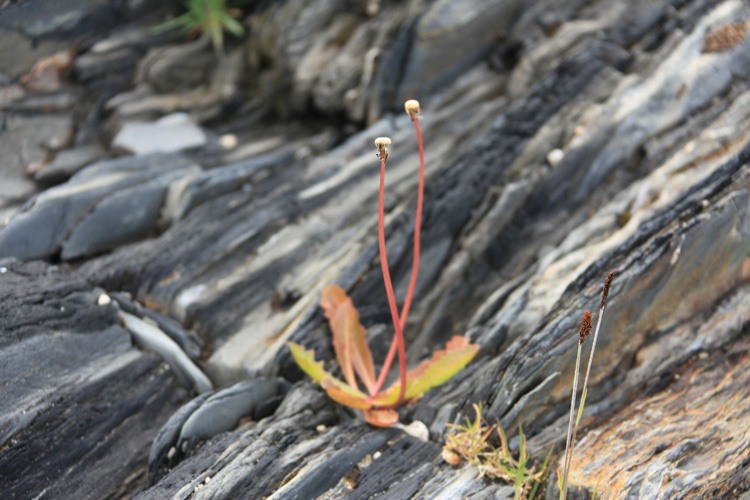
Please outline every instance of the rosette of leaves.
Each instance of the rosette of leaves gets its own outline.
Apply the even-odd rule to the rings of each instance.
[[[335,377],[324,369],[323,362],[315,360],[313,351],[304,349],[300,344],[289,343],[293,357],[302,370],[321,385],[331,399],[344,406],[363,411],[365,420],[372,425],[380,427],[389,427],[398,421],[398,413],[394,410],[399,405],[400,379],[384,390],[375,392],[376,384],[375,367],[372,354],[366,340],[366,330],[360,323],[359,314],[345,291],[335,285],[328,285],[321,293],[321,305],[329,322],[333,336],[333,347],[344,381]],[[407,372],[404,403],[415,400],[432,388],[443,384],[467,365],[479,350],[479,346],[471,343],[463,336],[454,336],[443,349],[436,351],[429,360],[424,361],[415,368]],[[358,383],[357,376],[363,387],[364,392]]]
[[[385,176],[391,138],[381,136],[374,141],[380,161],[380,183],[378,209],[378,240],[382,273],[395,335],[379,374],[376,378],[374,361],[366,339],[366,332],[359,320],[359,315],[351,300],[339,286],[331,285],[322,290],[321,305],[333,331],[333,347],[345,381],[339,380],[324,370],[322,362],[316,361],[312,352],[297,344],[289,343],[294,358],[303,371],[319,383],[333,400],[343,405],[363,411],[366,422],[376,426],[387,427],[399,421],[396,408],[417,398],[430,389],[445,382],[463,368],[476,354],[480,347],[459,336],[453,337],[444,348],[412,370],[407,371],[403,329],[406,324],[415,290],[419,266],[420,252],[421,219],[424,196],[425,172],[424,150],[419,122],[420,106],[416,100],[407,100],[404,108],[414,124],[419,152],[419,173],[417,202],[414,231],[412,271],[406,296],[400,312],[397,305],[388,264],[385,238],[384,207]],[[381,390],[397,352],[399,360],[399,380],[386,389]],[[360,387],[357,377],[361,382],[365,392]]]

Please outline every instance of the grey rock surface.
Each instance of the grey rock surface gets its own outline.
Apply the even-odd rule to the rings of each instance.
[[[306,2],[266,3],[246,13],[247,39],[230,43],[210,73],[180,91],[171,69],[136,75],[134,61],[109,74],[99,71],[124,49],[135,59],[171,40],[135,42],[126,30],[83,49],[89,77],[81,79],[96,102],[63,110],[86,116],[84,145],[101,124],[105,136],[131,120],[153,121],[176,111],[186,112],[210,137],[189,159],[174,153],[91,163],[60,185],[40,193],[0,230],[0,253],[44,263],[0,262],[0,277],[12,273],[0,322],[40,340],[40,352],[73,388],[44,377],[18,378],[27,358],[40,365],[36,351],[20,348],[12,334],[0,350],[14,370],[13,404],[0,414],[13,435],[0,450],[0,465],[13,466],[12,490],[102,496],[93,486],[100,480],[104,494],[159,498],[372,498],[431,497],[506,498],[512,489],[464,463],[452,468],[440,456],[447,426],[469,416],[474,403],[483,403],[485,419],[500,422],[511,435],[523,423],[534,467],[553,448],[552,469],[560,467],[580,315],[598,305],[602,277],[617,270],[597,351],[571,475],[577,493],[617,497],[738,497],[748,489],[748,302],[750,295],[750,93],[747,28],[750,10],[742,0],[635,1],[445,2]],[[371,140],[391,136],[385,215],[388,253],[397,299],[403,300],[410,277],[418,162],[413,128],[399,101],[405,96],[420,98],[426,151],[426,184],[420,273],[406,335],[409,363],[415,365],[454,334],[464,333],[482,347],[476,359],[456,377],[400,410],[401,422],[421,421],[430,432],[426,442],[399,431],[371,429],[353,412],[334,404],[296,368],[285,343],[302,343],[336,373],[329,331],[318,305],[320,288],[334,281],[349,292],[380,363],[393,334],[378,259],[376,228],[378,163]],[[128,346],[129,335],[106,306],[71,309],[78,299],[90,305],[102,291],[161,334],[158,348],[177,366],[198,366],[218,392],[192,401],[185,389],[186,369],[166,367],[155,354]],[[250,421],[242,387],[261,377],[279,377],[294,385],[275,411]],[[89,393],[35,410],[40,386]],[[81,403],[101,395],[90,371],[104,373],[114,417]],[[70,445],[71,434],[54,432],[82,419],[93,421],[92,439]],[[10,104],[42,102],[8,80],[3,98]],[[43,468],[67,473],[43,484],[37,469],[45,442],[55,443]],[[113,359],[128,358],[122,381],[111,374]],[[140,433],[135,447],[118,446],[126,429]],[[29,119],[37,105],[3,111]],[[95,338],[83,346],[69,339],[77,331]],[[46,420],[24,420],[23,409],[42,412]],[[556,497],[554,474],[546,483],[548,498]],[[58,335],[70,343],[55,350]],[[182,431],[191,447],[178,446]]]
[[[146,465],[143,459],[160,426],[179,405],[185,394],[154,354],[133,349],[128,331],[119,327],[114,307],[97,305],[98,292],[82,279],[40,263],[22,264],[14,260],[0,259],[0,378],[4,387],[0,405],[0,467],[3,471],[3,496],[12,498],[108,495],[121,497],[143,487]]]
[[[93,164],[72,177],[68,182],[48,190],[33,199],[0,232],[0,256],[30,259],[49,257],[59,253],[63,259],[71,259],[107,250],[126,242],[142,238],[155,230],[163,198],[170,183],[188,173],[199,171],[199,167],[179,156],[153,155],[141,157],[120,159]]]

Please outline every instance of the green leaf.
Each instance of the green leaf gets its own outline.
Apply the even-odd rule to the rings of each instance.
[[[526,440],[521,426],[519,423],[519,459],[516,474],[514,488],[517,498],[520,498],[520,494],[523,492],[525,481],[527,459],[528,459],[526,447]]]
[[[429,360],[424,361],[418,366],[407,373],[407,386],[404,399],[409,400],[426,393],[429,389],[441,385],[451,378],[468,364],[474,357],[478,351],[480,346],[475,344],[471,344],[467,338],[460,336],[454,336],[446,345],[444,349],[435,352]],[[400,388],[400,380],[398,380],[373,401],[376,405],[385,406],[396,404]]]
[[[311,350],[306,350],[300,345],[289,341],[288,345],[295,361],[302,370],[314,380],[320,383],[331,399],[343,405],[357,409],[368,409],[372,407],[372,403],[368,401],[367,395],[356,389],[335,378],[323,368],[323,362],[314,360],[314,352]]]
[[[581,420],[585,404],[587,393],[587,389],[584,389],[582,395],[580,404],[577,416],[575,423],[575,427],[577,431],[577,429]]]
[[[509,448],[507,438],[505,433],[498,420],[497,427],[498,433],[500,440],[501,450],[503,458],[507,461],[510,461],[512,458]]]
[[[242,25],[235,19],[228,14],[227,14],[222,17],[222,23],[225,29],[229,32],[236,36],[240,36],[244,34],[244,29]]]
[[[306,350],[300,345],[293,342],[287,342],[293,357],[299,368],[314,380],[320,383],[326,378],[332,376],[324,370],[322,361],[317,362],[314,357],[314,351],[310,350]]]
[[[406,398],[411,399],[426,392],[430,389],[443,384],[465,367],[474,357],[479,349],[479,345],[471,344],[466,337],[454,336],[446,345],[445,349],[435,352],[430,360],[423,362],[415,369],[410,372],[407,378]]]
[[[535,480],[533,486],[529,495],[529,499],[533,500],[535,496],[541,481],[543,477],[552,455],[555,446],[551,446],[549,451],[546,456],[544,460],[538,476],[541,480]]]

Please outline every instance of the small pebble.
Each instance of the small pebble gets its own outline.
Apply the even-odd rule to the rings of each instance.
[[[5,267],[0,267],[0,274],[5,274],[7,272],[7,268]]]
[[[561,149],[557,148],[549,152],[546,159],[548,164],[552,167],[554,167],[560,163],[564,157],[564,153]]]
[[[426,425],[420,421],[416,420],[409,424],[410,425],[405,426],[398,424],[393,426],[402,430],[413,437],[425,442],[429,440],[429,431]]]
[[[698,354],[698,358],[702,360],[704,360],[708,358],[709,356],[707,352],[701,352]]]
[[[381,454],[382,453],[378,451],[373,454],[373,459],[377,459],[380,458]]]
[[[320,424],[316,426],[316,430],[318,433],[322,433],[326,431],[327,427],[323,424]]]
[[[219,139],[219,144],[226,149],[232,149],[236,147],[238,143],[238,139],[236,135],[232,134],[223,134]]]
[[[107,294],[103,293],[98,297],[97,304],[101,306],[110,304],[111,303],[111,299]]]
[[[459,464],[461,460],[461,457],[453,451],[446,448],[443,448],[441,453],[442,459],[451,465],[455,466]]]

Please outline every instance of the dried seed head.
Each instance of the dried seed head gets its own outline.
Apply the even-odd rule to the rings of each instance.
[[[582,317],[579,332],[579,343],[583,344],[587,336],[591,335],[592,327],[592,315],[590,311],[585,311]]]
[[[378,156],[382,159],[386,159],[388,156],[388,148],[391,144],[391,139],[388,137],[377,137],[374,142],[376,146]]]
[[[419,116],[421,111],[419,101],[412,99],[405,101],[404,107],[407,114],[413,119]]]
[[[613,279],[615,275],[614,270],[607,275],[605,279],[604,286],[602,293],[600,308],[603,309],[605,308],[608,296]]]

